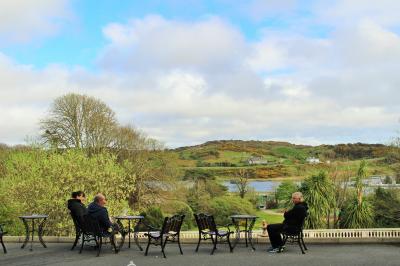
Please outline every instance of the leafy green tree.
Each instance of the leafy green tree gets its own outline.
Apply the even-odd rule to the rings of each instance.
[[[298,191],[298,187],[293,181],[289,180],[285,180],[277,187],[276,192],[276,198],[278,201],[279,202],[283,202],[283,206],[287,208],[288,207],[290,206],[291,202],[291,196],[294,192]]]
[[[331,208],[333,207],[334,197],[334,191],[332,183],[325,172],[321,172],[316,175],[311,175],[313,176],[307,178],[302,182],[300,190],[303,194],[305,202],[308,204],[309,208],[308,212],[309,214],[305,224],[306,227],[314,229],[318,228],[322,228],[326,225],[325,220],[326,220]]]
[[[400,227],[400,213],[399,209],[400,203],[399,190],[386,190],[380,187],[375,191],[373,202],[374,215],[375,213],[374,220],[375,226],[379,227],[394,228]]]
[[[0,179],[0,202],[6,206],[10,206],[9,209],[0,207],[1,215],[6,215],[15,227],[10,230],[17,234],[22,233],[22,224],[16,217],[25,214],[41,213],[48,214],[47,233],[55,235],[60,235],[73,232],[73,226],[65,203],[72,191],[84,190],[89,200],[97,193],[102,192],[107,196],[110,215],[118,215],[128,208],[128,196],[135,185],[135,176],[125,171],[126,166],[118,164],[115,155],[104,152],[89,157],[83,150],[69,150],[59,153],[36,149],[28,151],[15,151],[9,154],[5,162],[6,173],[4,177]]]

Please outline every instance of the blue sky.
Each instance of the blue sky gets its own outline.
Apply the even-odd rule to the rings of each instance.
[[[272,11],[268,17],[252,17],[250,10],[246,10],[246,1],[240,5],[232,5],[232,1],[197,1],[193,0],[183,1],[117,1],[98,1],[88,0],[86,1],[71,1],[66,7],[71,11],[68,17],[63,20],[54,19],[55,24],[59,24],[60,31],[44,39],[35,39],[29,43],[9,43],[3,46],[2,51],[21,64],[32,64],[37,67],[42,68],[52,63],[63,64],[70,66],[79,65],[89,69],[96,69],[96,59],[100,51],[108,43],[102,32],[102,28],[111,22],[125,23],[133,18],[142,18],[152,14],[161,16],[167,19],[182,21],[197,21],[209,17],[216,16],[239,28],[247,40],[256,41],[261,37],[260,29],[266,27],[271,30],[291,30],[298,20],[306,20],[312,18],[311,11],[307,9],[311,1],[302,1],[301,4],[295,1],[283,1],[282,7],[276,11]],[[329,31],[329,27],[320,25],[311,25],[303,30],[308,36],[323,37]]]
[[[350,142],[388,143],[398,133],[400,112],[398,105],[400,78],[397,73],[400,54],[399,16],[400,2],[393,0],[350,0],[306,1],[294,0],[202,1],[198,0],[144,1],[126,1],[27,0],[0,2],[0,113],[0,142],[11,144],[23,143],[27,136],[32,137],[39,135],[38,123],[45,115],[54,99],[69,92],[88,94],[104,101],[111,106],[122,124],[131,124],[172,147],[195,144],[214,139],[238,139],[283,140],[297,143],[312,144]]]

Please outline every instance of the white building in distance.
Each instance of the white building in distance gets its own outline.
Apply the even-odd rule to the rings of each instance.
[[[320,162],[319,158],[311,157],[307,158],[306,161],[310,164],[316,164],[320,163]]]

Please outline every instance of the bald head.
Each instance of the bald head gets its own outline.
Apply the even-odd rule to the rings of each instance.
[[[106,199],[104,195],[100,193],[99,193],[94,197],[93,201],[97,204],[101,206],[104,206],[106,203]]]

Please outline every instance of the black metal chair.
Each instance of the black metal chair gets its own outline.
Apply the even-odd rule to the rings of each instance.
[[[304,242],[303,236],[304,238],[303,229],[304,225],[307,214],[302,221],[300,226],[294,230],[285,230],[282,232],[283,240],[283,247],[286,243],[290,243],[292,244],[297,243],[299,246],[302,252],[302,254],[306,254],[304,250],[308,250]]]
[[[7,253],[7,250],[4,244],[3,239],[3,235],[7,234],[7,232],[3,230],[3,224],[0,224],[0,241],[3,248],[3,252],[6,253]]]
[[[72,251],[76,246],[78,242],[79,238],[83,237],[82,236],[82,227],[81,223],[82,218],[81,217],[77,217],[73,212],[70,212],[70,214],[74,224],[75,230],[76,235],[75,240],[72,247],[71,248]]]
[[[81,227],[82,231],[82,235],[81,233],[82,238],[81,247],[79,253],[81,253],[85,242],[93,241],[94,240],[96,244],[97,252],[97,256],[101,255],[100,254],[103,242],[103,238],[109,238],[112,245],[116,254],[120,250],[116,247],[115,242],[115,233],[113,232],[104,232],[101,228],[98,221],[89,215],[88,214],[83,216]]]
[[[165,217],[161,230],[148,225],[147,224],[148,232],[144,234],[148,237],[148,242],[145,253],[145,256],[147,256],[150,244],[159,245],[161,246],[161,250],[165,259],[166,257],[165,252],[165,247],[167,242],[177,242],[182,256],[183,254],[180,242],[180,234],[181,228],[185,215],[175,215],[171,217]]]
[[[230,241],[230,235],[234,233],[229,227],[231,224],[226,225],[228,230],[219,230],[216,224],[213,216],[202,213],[199,214],[194,214],[196,222],[198,227],[199,233],[199,238],[197,246],[195,251],[198,252],[201,240],[206,240],[211,239],[213,244],[213,248],[211,254],[212,256],[217,248],[218,239],[223,240],[225,237],[231,252],[234,251]]]

